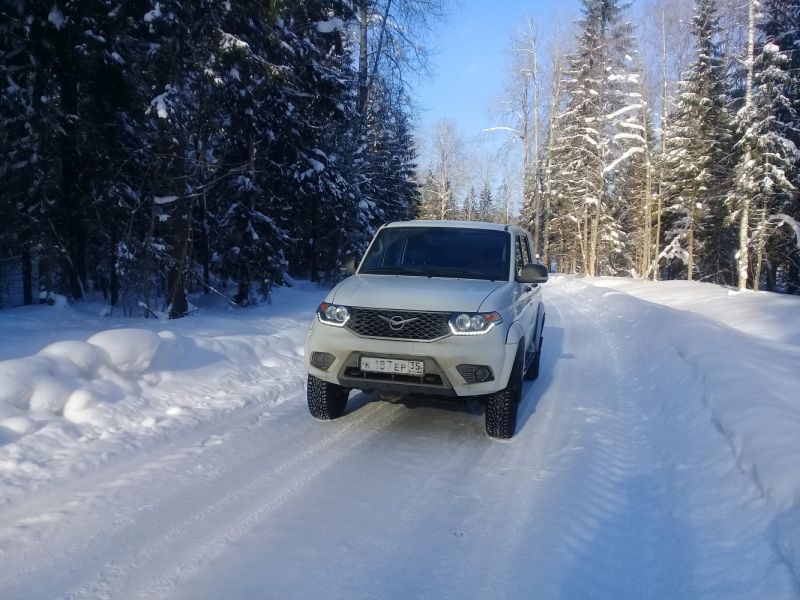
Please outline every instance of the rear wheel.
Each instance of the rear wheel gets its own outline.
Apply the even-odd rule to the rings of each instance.
[[[324,381],[312,375],[308,375],[307,397],[310,414],[315,418],[321,420],[331,420],[340,417],[344,412],[347,402],[350,390],[351,389]]]
[[[524,365],[524,352],[519,352],[510,376],[507,387],[490,395],[487,401],[485,417],[485,428],[488,436],[499,439],[510,439],[514,435],[516,427],[518,406],[521,400],[522,380]]]

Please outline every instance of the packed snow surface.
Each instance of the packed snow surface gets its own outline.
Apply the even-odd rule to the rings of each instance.
[[[555,276],[545,286],[547,321],[539,380],[525,384],[516,436],[506,443],[485,437],[481,404],[445,404],[408,398],[394,404],[354,391],[343,419],[325,423],[312,420],[305,405],[302,347],[307,324],[326,291],[301,282],[276,291],[273,305],[242,310],[207,309],[180,321],[99,318],[69,307],[30,307],[0,312],[0,444],[0,598],[554,598],[775,599],[800,598],[800,318],[798,299],[763,293],[737,293],[706,284],[680,282],[636,283],[631,281]]]

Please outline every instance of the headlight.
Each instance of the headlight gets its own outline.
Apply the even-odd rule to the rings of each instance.
[[[318,320],[325,324],[338,327],[343,327],[350,318],[351,314],[349,307],[337,305],[333,305],[328,303],[322,303],[319,307],[317,311]]]
[[[496,312],[490,313],[455,313],[450,316],[449,321],[449,325],[451,332],[455,335],[480,335],[488,333],[495,326],[503,322],[502,316]]]

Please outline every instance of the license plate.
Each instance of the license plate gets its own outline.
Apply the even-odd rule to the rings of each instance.
[[[371,357],[360,357],[360,369],[363,371],[372,372],[389,373],[403,375],[424,376],[424,361],[390,359]]]

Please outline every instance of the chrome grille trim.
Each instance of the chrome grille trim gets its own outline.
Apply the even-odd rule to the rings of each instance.
[[[382,339],[389,339],[415,341],[435,341],[452,335],[448,325],[450,313],[410,311],[406,310],[378,309],[351,307],[352,315],[344,327],[353,333],[362,337]],[[390,323],[393,317],[399,317],[403,320],[409,320],[398,331],[392,328]]]

